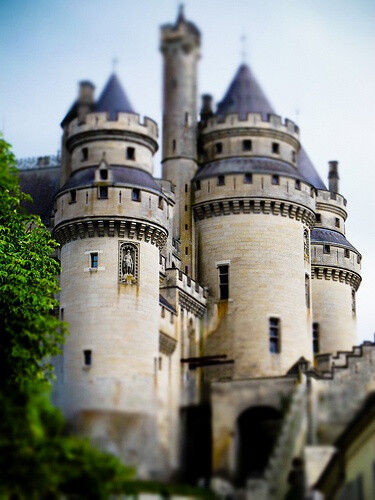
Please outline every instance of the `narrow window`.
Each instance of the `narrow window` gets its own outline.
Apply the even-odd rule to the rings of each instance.
[[[296,180],[295,183],[295,189],[297,190],[301,190],[301,182],[300,180]]]
[[[188,224],[185,224],[185,230],[188,230]]]
[[[292,162],[295,163],[296,161],[296,152],[294,151],[292,151]]]
[[[76,190],[74,189],[75,190],[71,190],[70,193],[70,203],[75,203],[76,201]]]
[[[133,188],[132,191],[132,201],[135,201],[140,202],[140,189],[136,188]]]
[[[92,351],[90,350],[85,350],[83,351],[84,357],[84,365],[87,366],[91,366],[92,364]]]
[[[82,161],[87,161],[88,159],[88,149],[89,148],[86,147],[82,148],[81,162]]]
[[[219,284],[220,300],[227,300],[229,297],[229,265],[219,265],[218,267],[219,279]]]
[[[172,311],[170,314],[170,323],[173,324],[174,322],[174,317]]]
[[[279,183],[279,176],[277,175],[272,175],[272,179],[271,181],[273,185],[278,185]]]
[[[349,258],[350,257],[350,253],[349,249],[344,249],[344,254],[345,258]]]
[[[54,203],[54,212],[58,211],[57,210],[57,201],[55,198]]]
[[[358,254],[357,256],[357,264],[360,264],[361,260],[361,258]]]
[[[313,352],[314,354],[318,354],[320,349],[319,344],[319,324],[315,322],[314,322],[312,326],[313,347]]]
[[[158,367],[159,371],[162,370],[162,357],[159,357],[158,360]]]
[[[188,255],[188,247],[185,247],[185,255]]]
[[[217,154],[221,154],[223,150],[223,146],[221,142],[217,143],[215,143],[215,151]]]
[[[103,180],[107,180],[108,178],[108,170],[106,169],[101,169],[100,172],[100,179]]]
[[[280,322],[278,318],[269,318],[269,349],[271,353],[280,353],[281,349],[280,348]]]
[[[279,154],[279,143],[275,142],[273,142],[272,145],[272,153],[275,154]]]
[[[218,178],[218,185],[225,185],[225,176],[223,175],[219,175]]]
[[[185,266],[185,274],[188,275],[189,274],[188,271],[188,266]]]
[[[162,197],[160,196],[159,195],[158,204],[158,208],[162,210],[163,210],[164,205],[164,201]]]
[[[98,254],[97,252],[93,252],[90,254],[91,264],[91,268],[93,268],[97,269],[98,267]]]
[[[165,315],[165,308],[166,307],[162,306],[161,313],[161,317],[163,317],[164,319]]]
[[[321,214],[316,214],[316,221],[317,223],[321,223]]]
[[[315,191],[315,190],[312,186],[310,189],[310,195],[313,199]]]
[[[323,248],[323,252],[327,254],[330,254],[330,245],[324,245]]]
[[[336,228],[340,228],[340,220],[339,218],[335,218],[335,226]]]
[[[185,125],[186,127],[189,123],[189,113],[187,112],[185,112]]]
[[[89,199],[89,195],[87,191],[86,193],[86,197],[85,198],[86,204],[87,206]]]
[[[102,199],[107,199],[108,197],[108,187],[104,186],[100,186],[99,189],[99,198]]]
[[[248,139],[246,139],[242,141],[242,150],[245,151],[251,151],[252,149],[252,141]]]
[[[176,150],[176,140],[173,140],[172,143],[172,149],[174,153]]]
[[[356,296],[355,291],[353,288],[351,293],[352,299],[352,311],[354,315],[356,312]]]
[[[185,193],[188,193],[188,184],[185,184]]]
[[[201,182],[202,181],[198,180],[196,182],[196,190],[200,190],[201,188]]]
[[[135,148],[133,147],[127,147],[126,154],[126,158],[129,160],[135,160]]]
[[[305,274],[305,297],[306,307],[309,308],[310,308],[310,292],[309,275],[307,274]]]
[[[122,193],[123,192],[119,191],[119,202],[121,205],[122,201]]]
[[[250,173],[246,173],[244,177],[244,183],[251,184],[252,182],[252,174]]]

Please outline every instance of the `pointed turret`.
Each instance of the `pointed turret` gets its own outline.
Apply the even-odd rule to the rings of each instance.
[[[239,68],[226,93],[222,101],[218,104],[217,115],[224,116],[229,113],[235,113],[239,115],[240,119],[246,119],[247,113],[260,113],[266,117],[269,113],[273,114],[275,113],[272,107],[250,69],[247,65],[242,64]]]
[[[101,94],[96,105],[96,111],[101,112],[108,112],[110,119],[116,119],[117,113],[120,112],[135,113],[135,112],[116,74],[114,72],[110,77]]]

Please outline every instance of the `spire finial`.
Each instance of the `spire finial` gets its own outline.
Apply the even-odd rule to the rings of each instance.
[[[184,8],[184,4],[182,3],[180,3],[178,7],[178,12],[177,23],[180,23],[185,21]]]
[[[247,59],[247,55],[246,46],[247,39],[245,34],[242,34],[241,38],[240,36],[241,48],[241,60],[242,64],[245,64]]]
[[[114,73],[115,71],[119,61],[117,57],[114,57],[112,60],[112,69]]]

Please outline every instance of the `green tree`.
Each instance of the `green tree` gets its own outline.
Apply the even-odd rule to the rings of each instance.
[[[52,313],[58,304],[54,297],[58,290],[56,277],[59,271],[59,265],[52,255],[57,246],[47,229],[43,225],[39,217],[27,214],[22,205],[29,197],[20,191],[15,160],[9,145],[0,136],[0,378],[0,498],[24,499],[59,498],[63,494],[80,498],[105,499],[113,492],[119,492],[133,471],[124,467],[116,457],[93,448],[87,441],[67,434],[65,421],[59,410],[51,406],[49,381],[53,374],[49,359],[60,352],[60,346],[64,339],[65,327]]]

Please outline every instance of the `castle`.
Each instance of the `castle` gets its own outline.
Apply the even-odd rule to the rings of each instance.
[[[353,348],[356,343],[356,292],[360,284],[361,253],[345,239],[346,200],[339,192],[338,162],[329,162],[328,190],[300,143],[298,125],[276,115],[248,66],[241,65],[214,112],[211,96],[204,94],[199,119],[197,115],[197,71],[201,39],[199,29],[180,12],[175,23],[161,27],[161,48],[164,64],[164,90],[162,136],[162,179],[153,178],[153,157],[158,148],[158,126],[151,118],[140,119],[114,73],[97,100],[92,82],[81,81],[77,98],[61,123],[63,131],[61,157],[54,163],[42,158],[38,167],[21,170],[21,183],[35,198],[33,209],[45,218],[60,246],[60,318],[68,323],[70,332],[61,355],[55,362],[57,379],[53,397],[77,431],[90,437],[95,443],[136,467],[140,477],[167,480],[178,477],[194,483],[215,477],[222,488],[253,488],[255,498],[282,498],[295,457],[303,457],[314,483],[332,451],[331,444],[374,384],[375,345],[368,342]]]

